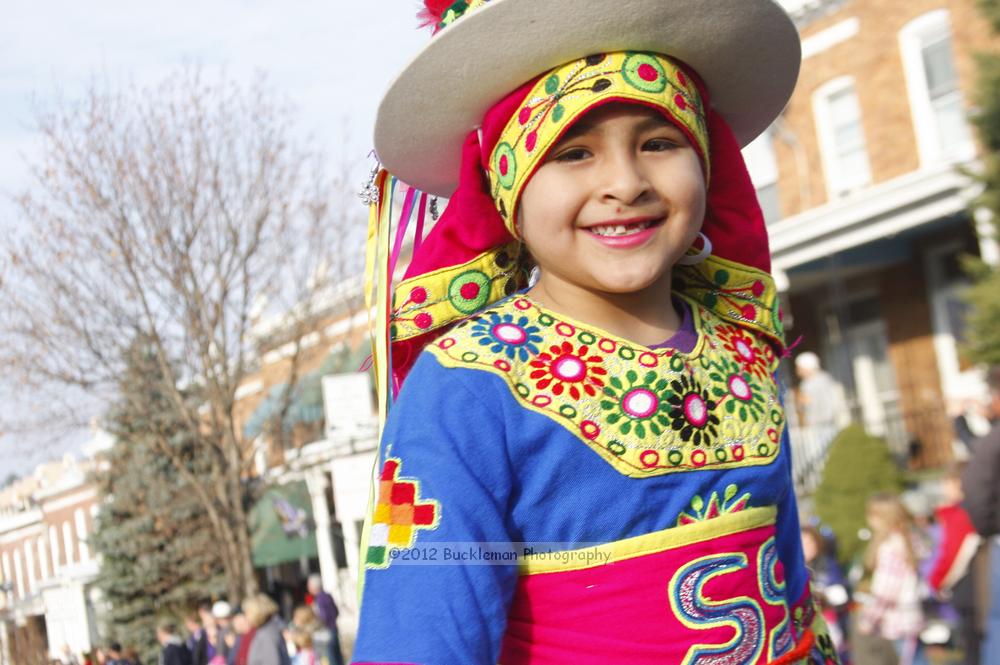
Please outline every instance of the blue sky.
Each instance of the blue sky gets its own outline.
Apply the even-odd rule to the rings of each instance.
[[[186,63],[199,63],[210,71],[223,67],[234,77],[246,81],[258,70],[266,72],[273,88],[297,106],[302,131],[314,135],[332,157],[338,160],[344,117],[351,127],[351,157],[364,156],[370,147],[370,135],[378,99],[393,76],[430,36],[416,25],[417,0],[365,0],[349,3],[342,0],[178,0],[152,2],[148,0],[93,0],[86,2],[63,0],[6,0],[0,28],[0,193],[16,192],[27,184],[27,173],[19,153],[32,156],[37,144],[31,126],[33,101],[49,105],[58,91],[67,98],[79,97],[93,76],[113,83],[153,83]],[[6,202],[0,204],[0,219],[9,223],[14,212]],[[361,164],[358,177],[363,180],[365,169]]]
[[[272,89],[296,106],[301,133],[312,136],[331,159],[331,171],[342,163],[355,163],[359,187],[365,176],[377,101],[393,77],[431,35],[416,25],[417,0],[282,0],[152,0],[5,0],[0,29],[0,230],[22,223],[7,198],[30,184],[24,158],[32,160],[39,148],[32,124],[33,105],[50,106],[59,95],[70,100],[80,97],[94,78],[113,84],[152,84],[186,64],[201,64],[211,75],[223,68],[234,78],[248,81],[258,70],[266,73]],[[42,460],[79,445],[79,437],[0,440],[0,481],[9,472],[26,473]],[[0,399],[6,409],[24,401],[25,395],[7,395]],[[343,138],[345,120],[351,133],[345,150]]]

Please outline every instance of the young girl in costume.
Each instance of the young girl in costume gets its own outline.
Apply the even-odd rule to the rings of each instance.
[[[364,580],[354,663],[489,664],[827,663],[836,660],[827,636],[818,630],[801,549],[783,410],[774,374],[785,347],[763,219],[739,149],[773,122],[792,92],[801,58],[797,30],[773,0],[474,0],[426,6],[437,35],[393,84],[380,107],[374,142],[383,167],[367,193],[374,204],[368,256],[378,319],[374,358],[385,408],[392,402],[381,440],[362,557]],[[400,284],[390,285],[409,217],[417,218],[412,260]],[[421,233],[426,195],[449,196],[448,208],[426,239]],[[389,218],[401,209],[404,222],[390,235]]]

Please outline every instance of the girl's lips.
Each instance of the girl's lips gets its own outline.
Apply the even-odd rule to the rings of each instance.
[[[664,223],[665,219],[659,219],[652,226],[637,232],[629,234],[617,236],[606,236],[600,235],[588,229],[583,229],[589,236],[607,247],[625,249],[634,248],[644,244],[652,238],[656,232]]]

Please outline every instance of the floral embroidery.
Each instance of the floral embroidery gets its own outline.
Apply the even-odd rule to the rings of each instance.
[[[722,360],[710,373],[710,377],[715,385],[712,389],[712,394],[720,404],[724,404],[727,414],[735,414],[744,422],[751,418],[763,418],[765,410],[765,401],[763,389],[754,376],[744,370],[742,366],[728,358]]]
[[[529,326],[529,319],[525,316],[520,316],[515,322],[513,314],[498,315],[494,312],[488,312],[485,320],[481,320],[473,325],[471,336],[478,339],[478,343],[482,346],[486,346],[494,353],[502,352],[510,359],[528,360],[529,355],[538,355],[537,343],[542,342],[542,338],[538,333],[540,329],[536,326]]]
[[[536,387],[542,391],[551,385],[553,394],[561,396],[565,390],[575,401],[581,398],[581,387],[588,396],[595,397],[598,388],[604,388],[604,381],[600,377],[608,373],[600,364],[603,359],[598,354],[590,355],[590,348],[584,344],[576,350],[571,342],[563,342],[562,345],[551,345],[548,352],[539,354],[538,358],[529,364],[536,370],[530,373],[530,378],[536,381]]]
[[[714,413],[717,403],[709,398],[708,391],[698,384],[696,380],[689,376],[684,375],[670,384],[673,392],[668,400],[670,407],[671,427],[680,433],[681,439],[685,442],[691,442],[697,446],[708,445],[717,435],[717,426],[720,422],[718,416]]]
[[[716,256],[692,266],[681,266],[674,278],[673,288],[699,300],[706,307],[739,326],[763,333],[779,344],[783,346],[784,331],[780,301],[771,276],[759,270]]]
[[[486,252],[463,264],[444,268],[403,281],[394,290],[391,317],[391,337],[394,342],[421,336],[466,317],[501,299],[514,293],[526,281],[516,265],[517,243],[511,243]]]
[[[761,379],[767,378],[770,374],[774,351],[766,350],[759,345],[752,336],[742,329],[734,326],[725,325],[719,327],[718,334],[723,343],[723,348],[732,353],[735,360],[742,366],[743,370]]]
[[[379,479],[379,495],[372,521],[370,537],[364,564],[369,568],[387,568],[391,560],[390,551],[394,549],[405,549],[413,546],[418,529],[436,529],[439,523],[440,511],[439,502],[432,500],[420,501],[420,484],[416,479],[399,477],[399,473],[402,462],[397,458],[387,457]]]
[[[640,382],[638,372],[630,370],[625,373],[626,385],[616,376],[609,377],[610,386],[604,388],[604,395],[613,398],[609,400],[602,400],[600,405],[603,410],[612,412],[605,416],[605,422],[611,425],[617,425],[621,434],[633,433],[637,438],[644,439],[650,431],[654,435],[661,435],[669,422],[667,414],[671,394],[666,390],[669,382],[665,379],[657,379],[657,373],[649,370]]]
[[[717,492],[713,492],[707,502],[697,495],[692,498],[691,503],[692,512],[680,514],[677,524],[679,526],[701,522],[724,515],[740,512],[747,508],[751,495],[748,491],[737,498],[738,488],[734,483],[725,488],[721,501]]]
[[[671,349],[647,349],[559,316],[541,308],[528,297],[514,296],[467,320],[431,344],[428,348],[444,366],[480,369],[501,376],[519,402],[527,408],[546,415],[569,430],[625,476],[641,477],[709,467],[728,468],[768,464],[778,455],[784,419],[772,373],[777,359],[756,336],[727,325],[708,310],[692,303],[700,340],[692,353],[684,354]],[[746,358],[737,356],[737,348],[750,351]]]

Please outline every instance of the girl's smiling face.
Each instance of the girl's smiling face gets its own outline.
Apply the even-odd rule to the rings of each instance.
[[[683,132],[656,110],[636,104],[614,103],[595,109],[578,120],[552,149],[522,191],[519,215],[524,242],[541,269],[544,288],[559,287],[559,283],[602,293],[636,293],[657,284],[666,275],[669,290],[669,270],[693,243],[701,227],[705,213],[706,200],[705,183],[698,155]]]

